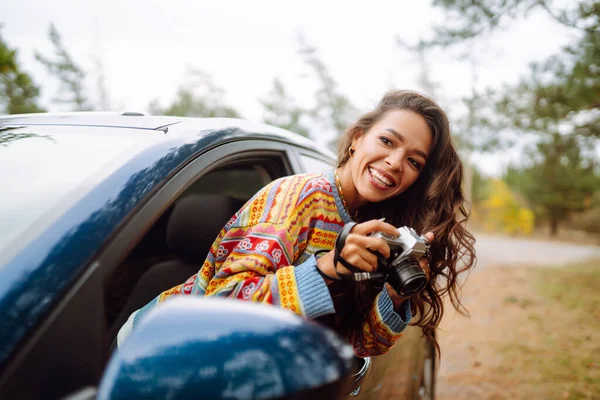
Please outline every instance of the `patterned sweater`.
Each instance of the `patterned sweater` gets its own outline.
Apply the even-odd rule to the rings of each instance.
[[[118,334],[119,346],[147,312],[171,296],[180,295],[220,296],[273,304],[310,319],[336,312],[327,285],[317,271],[314,253],[321,249],[331,250],[344,224],[352,220],[344,207],[335,183],[333,169],[321,174],[306,174],[284,177],[272,182],[260,191],[235,214],[221,231],[213,244],[205,261],[199,272],[184,283],[162,293],[141,309],[133,313]],[[356,329],[347,339],[354,347],[356,354],[363,357],[385,353],[399,339],[411,318],[409,300],[404,303],[398,313],[394,311],[393,303],[385,288],[376,298],[369,314],[361,329]]]

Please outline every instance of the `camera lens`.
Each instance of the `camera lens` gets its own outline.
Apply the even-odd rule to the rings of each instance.
[[[396,265],[393,266],[388,277],[390,283],[399,294],[403,296],[410,296],[418,292],[424,288],[427,282],[427,277],[415,259],[411,258],[408,258],[401,261]]]

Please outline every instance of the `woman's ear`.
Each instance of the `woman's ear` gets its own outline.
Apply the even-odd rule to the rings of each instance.
[[[356,131],[354,133],[351,144],[354,147],[361,141],[364,134],[364,131],[361,129],[356,129]]]

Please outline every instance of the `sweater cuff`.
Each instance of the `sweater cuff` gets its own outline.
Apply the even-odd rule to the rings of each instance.
[[[316,269],[316,258],[312,255],[308,259],[294,268],[294,272],[298,289],[299,296],[303,307],[305,316],[312,319],[325,315],[334,313],[335,310],[331,296],[325,282]]]
[[[397,313],[395,310],[393,302],[388,292],[386,286],[384,288],[377,298],[377,307],[382,320],[390,329],[396,333],[400,333],[405,330],[412,317],[410,306],[410,300],[406,300],[400,307]]]

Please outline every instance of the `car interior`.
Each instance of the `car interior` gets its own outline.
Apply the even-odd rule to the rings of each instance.
[[[107,331],[105,344],[109,350],[107,357],[114,348],[116,335],[131,313],[142,307],[162,292],[182,283],[199,271],[214,240],[230,218],[259,190],[274,179],[288,174],[289,170],[281,158],[271,157],[240,160],[219,167],[202,176],[188,187],[163,213],[146,232],[126,258],[104,282],[105,316]]]

